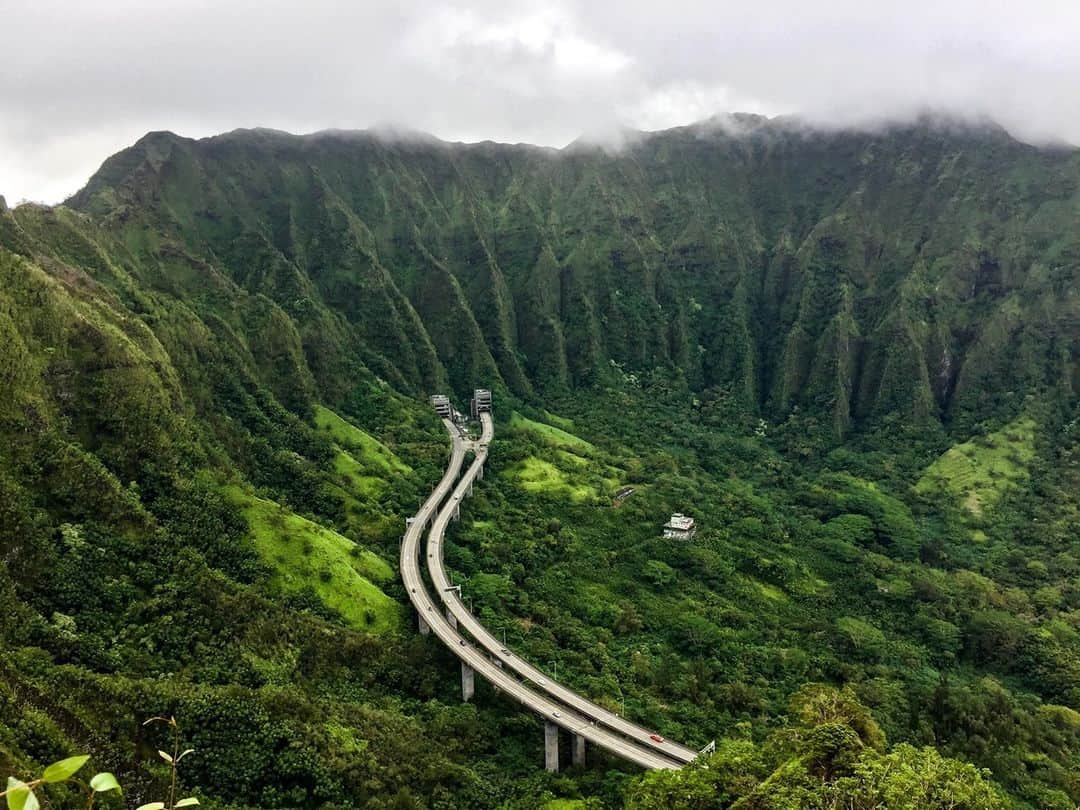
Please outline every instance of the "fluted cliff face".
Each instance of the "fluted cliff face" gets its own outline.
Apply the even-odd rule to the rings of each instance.
[[[1080,157],[1076,152],[1037,150],[996,131],[927,123],[877,134],[817,133],[755,118],[645,135],[616,151],[579,144],[560,151],[521,146],[447,144],[429,139],[338,132],[302,137],[248,130],[196,142],[159,132],[108,160],[86,188],[60,209],[26,206],[0,213],[0,243],[10,281],[2,290],[11,392],[46,387],[60,412],[85,406],[86,433],[100,435],[101,410],[94,391],[69,391],[65,386],[86,384],[88,366],[111,362],[111,377],[131,375],[138,406],[180,412],[210,405],[208,363],[223,364],[297,414],[352,391],[358,373],[380,377],[403,392],[423,392],[485,380],[526,400],[655,370],[684,377],[691,390],[719,390],[746,412],[781,420],[795,408],[815,413],[837,437],[881,417],[966,423],[1008,413],[1032,391],[1075,390],[1080,339],[1079,261]],[[70,351],[34,335],[66,325]],[[114,398],[124,389],[110,383],[99,389]]]
[[[195,734],[194,779],[212,796],[244,806],[375,806],[418,796],[458,806],[536,806],[542,786],[503,764],[530,762],[532,731],[438,705],[445,666],[404,631],[406,597],[392,570],[404,521],[443,470],[445,435],[421,394],[495,387],[499,428],[492,470],[448,556],[485,612],[522,619],[520,642],[546,661],[556,649],[595,693],[644,708],[673,740],[782,720],[805,682],[853,683],[896,741],[918,743],[990,768],[1024,808],[1075,806],[1076,690],[1077,379],[1080,350],[1080,152],[1027,147],[1000,130],[929,121],[874,133],[811,132],[787,122],[737,117],[629,139],[617,149],[579,143],[562,150],[355,133],[238,132],[198,141],[155,132],[114,157],[64,206],[0,206],[0,592],[5,593],[0,697],[16,719],[0,719],[0,765],[23,774],[38,751],[80,750],[96,725],[109,731],[95,747],[126,763],[138,717],[175,712]],[[675,508],[695,513],[703,527],[694,545],[661,542],[656,527]],[[637,491],[616,509],[610,497],[625,486]]]
[[[157,282],[173,285],[178,295],[204,296],[208,277],[266,298],[293,330],[319,380],[320,346],[331,321],[372,367],[401,386],[421,390],[489,376],[519,395],[604,381],[613,361],[629,371],[680,368],[693,388],[726,388],[748,408],[780,416],[795,406],[827,411],[841,434],[856,420],[893,411],[920,420],[982,409],[994,389],[1015,390],[1046,383],[1075,384],[1077,341],[1076,267],[1079,160],[1075,152],[1037,150],[994,130],[930,123],[873,134],[818,133],[756,118],[649,134],[617,150],[579,145],[560,151],[490,144],[466,146],[349,132],[301,137],[247,130],[197,142],[155,133],[110,160],[72,203],[136,246]],[[203,272],[169,270],[170,261],[206,263]]]

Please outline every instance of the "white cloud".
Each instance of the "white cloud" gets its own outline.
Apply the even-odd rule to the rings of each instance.
[[[433,81],[450,79],[471,84],[481,83],[532,98],[554,92],[565,94],[584,83],[605,83],[629,66],[630,60],[617,50],[575,34],[571,20],[555,9],[506,15],[495,19],[468,8],[439,6],[403,38],[403,53],[418,71],[432,76]]]
[[[905,115],[926,107],[994,118],[1024,138],[1080,140],[1080,7],[1074,1],[916,0],[900,3],[857,0],[762,0],[752,3],[717,0],[623,0],[613,3],[561,0],[540,4],[523,0],[367,0],[165,0],[149,4],[131,0],[0,0],[0,187],[10,200],[25,196],[53,202],[83,182],[104,158],[149,129],[172,129],[194,137],[243,126],[269,126],[301,132],[326,127],[360,128],[387,121],[453,139],[491,139],[563,145],[583,132],[614,131],[620,124],[653,130],[729,111],[799,114],[818,123],[844,127]]]
[[[619,117],[643,130],[658,130],[689,124],[723,112],[734,111],[772,116],[784,112],[759,100],[740,96],[729,87],[722,85],[709,85],[692,80],[676,82],[658,88],[644,91],[640,97],[619,108]]]

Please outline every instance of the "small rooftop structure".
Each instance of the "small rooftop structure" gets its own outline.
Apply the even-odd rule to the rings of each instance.
[[[492,411],[492,398],[491,391],[487,389],[475,389],[473,397],[471,401],[471,410],[473,418],[478,418],[480,413]]]
[[[451,407],[449,399],[446,395],[436,394],[430,397],[431,404],[438,414],[443,417],[451,417]]]
[[[696,532],[696,525],[694,519],[681,513],[674,513],[669,520],[663,527],[663,536],[667,539],[680,539],[685,540],[692,539]]]

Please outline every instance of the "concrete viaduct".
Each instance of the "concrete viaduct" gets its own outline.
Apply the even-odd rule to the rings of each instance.
[[[462,696],[467,701],[473,697],[477,672],[492,685],[544,719],[545,768],[557,772],[559,728],[571,733],[573,764],[584,764],[586,740],[645,769],[678,768],[694,759],[699,752],[666,740],[602,707],[553,680],[498,641],[465,607],[458,587],[452,586],[443,567],[443,538],[448,523],[459,516],[461,501],[471,492],[475,481],[481,478],[495,427],[490,412],[490,392],[478,390],[473,400],[473,412],[481,419],[481,438],[472,441],[454,419],[446,397],[432,397],[432,403],[440,413],[453,443],[450,459],[443,476],[415,516],[409,519],[401,547],[400,567],[406,590],[418,614],[421,633],[433,633],[461,660]],[[422,577],[419,562],[421,539],[426,527],[431,526],[426,553],[427,568],[438,602],[432,599]],[[466,453],[471,451],[475,456],[462,476]]]

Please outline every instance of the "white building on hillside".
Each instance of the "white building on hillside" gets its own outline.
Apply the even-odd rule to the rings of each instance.
[[[674,513],[669,520],[663,527],[663,536],[667,539],[673,539],[688,540],[693,538],[696,532],[695,520],[681,513]]]

